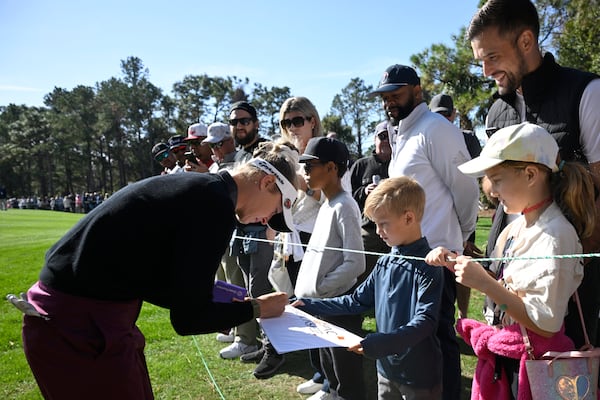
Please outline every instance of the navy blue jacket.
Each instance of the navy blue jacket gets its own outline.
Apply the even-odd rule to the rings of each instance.
[[[314,315],[339,315],[358,314],[374,309],[378,332],[368,334],[361,343],[366,357],[377,359],[377,372],[391,381],[421,389],[431,388],[442,383],[442,356],[439,342],[436,336],[444,278],[442,268],[429,266],[423,261],[394,257],[400,255],[423,257],[429,252],[430,248],[426,239],[422,238],[410,245],[394,247],[389,255],[383,256],[379,259],[373,271],[365,281],[351,294],[329,299],[301,299],[305,304],[301,309]]]

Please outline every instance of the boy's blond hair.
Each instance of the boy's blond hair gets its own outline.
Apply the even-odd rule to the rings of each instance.
[[[373,220],[374,214],[380,211],[384,211],[399,216],[408,211],[412,211],[415,215],[418,221],[421,221],[424,213],[425,201],[425,193],[423,189],[416,180],[406,176],[384,179],[368,196],[365,203],[364,214],[367,218]]]

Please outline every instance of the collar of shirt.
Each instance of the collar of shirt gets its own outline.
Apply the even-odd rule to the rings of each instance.
[[[228,171],[223,170],[216,173],[221,176],[225,183],[227,187],[227,190],[234,205],[234,208],[237,203],[238,188],[234,180],[231,176]]]

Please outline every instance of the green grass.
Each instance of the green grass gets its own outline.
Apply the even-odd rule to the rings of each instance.
[[[312,373],[306,352],[297,352],[286,355],[286,363],[279,374],[268,380],[257,380],[252,375],[255,364],[245,364],[235,360],[221,360],[217,353],[223,345],[214,340],[214,334],[185,337],[178,336],[170,325],[168,311],[145,303],[138,324],[146,338],[146,356],[156,399],[221,399],[221,392],[225,399],[269,399],[306,399],[294,391],[296,385],[311,377]],[[83,215],[48,211],[11,209],[6,212],[0,212],[0,295],[24,292],[36,281],[47,249]],[[20,334],[22,315],[4,300],[0,304],[0,399],[42,399],[24,356]],[[471,351],[463,343],[461,359],[463,370],[463,384],[468,389],[476,361]],[[373,361],[364,359],[365,380],[371,399],[376,398],[376,378]],[[480,218],[478,224],[477,243],[481,249],[486,240],[490,225],[490,218]],[[473,290],[469,312],[471,318],[480,318],[483,297]],[[376,328],[373,318],[366,318],[363,328],[367,331],[372,331]],[[469,398],[469,390],[464,391],[463,399]]]

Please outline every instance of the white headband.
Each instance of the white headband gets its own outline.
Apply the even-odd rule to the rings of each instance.
[[[273,229],[284,232],[293,230],[293,221],[291,209],[297,197],[297,190],[284,175],[271,164],[263,159],[255,158],[248,161],[248,163],[258,168],[269,175],[274,175],[276,179],[276,183],[282,195],[282,210],[283,221],[281,221],[281,216],[276,215],[271,218],[269,224]],[[285,224],[284,227],[281,223]]]

